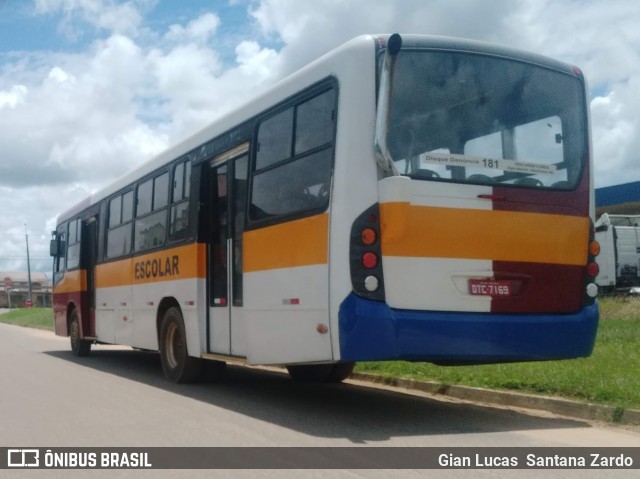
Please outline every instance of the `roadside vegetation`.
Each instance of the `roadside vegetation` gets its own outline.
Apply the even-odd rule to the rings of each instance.
[[[446,385],[465,385],[484,388],[509,390],[570,398],[583,401],[610,405],[622,408],[640,409],[640,298],[618,297],[607,297],[600,300],[601,319],[595,347],[592,356],[574,360],[473,366],[441,367],[426,363],[412,363],[399,361],[359,363],[355,371],[373,373],[388,376],[433,381]],[[0,315],[0,322],[44,329],[53,330],[53,315],[51,309],[43,308],[17,309]]]
[[[29,309],[14,309],[6,313],[0,314],[0,322],[22,326],[53,331],[53,313],[51,308],[31,308]]]

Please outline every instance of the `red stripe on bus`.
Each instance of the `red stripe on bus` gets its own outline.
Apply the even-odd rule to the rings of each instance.
[[[499,211],[517,211],[537,213],[589,217],[589,194],[590,190],[588,164],[584,168],[581,181],[575,190],[552,190],[545,188],[540,189],[497,186],[493,186],[493,195],[505,198],[502,200],[492,202],[493,209]],[[585,237],[585,242],[589,240]]]
[[[491,311],[498,313],[572,313],[581,309],[584,297],[584,266],[494,261],[493,266],[495,280],[511,279],[517,283],[520,289],[516,294],[506,297],[492,297]]]

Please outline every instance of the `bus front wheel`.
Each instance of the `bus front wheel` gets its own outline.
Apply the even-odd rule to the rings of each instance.
[[[339,383],[346,379],[352,373],[355,363],[335,363],[333,364],[321,364],[299,365],[288,365],[287,369],[292,379],[302,382],[322,382]]]
[[[81,338],[80,325],[77,310],[75,309],[71,312],[69,328],[69,333],[71,349],[74,355],[80,357],[85,357],[89,355],[91,347],[91,342]]]
[[[175,307],[171,307],[164,313],[161,325],[160,338],[160,352],[162,367],[165,377],[175,383],[186,383],[193,382],[199,379],[202,371],[202,360],[188,355],[185,328],[183,318],[179,309]]]

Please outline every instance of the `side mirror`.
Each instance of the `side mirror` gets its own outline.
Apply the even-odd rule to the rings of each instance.
[[[54,257],[58,256],[59,247],[59,243],[57,239],[52,239],[50,242],[50,256]]]

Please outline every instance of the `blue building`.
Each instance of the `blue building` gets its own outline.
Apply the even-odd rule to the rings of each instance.
[[[640,181],[620,185],[598,188],[595,191],[596,219],[603,213],[618,214],[640,214]]]

